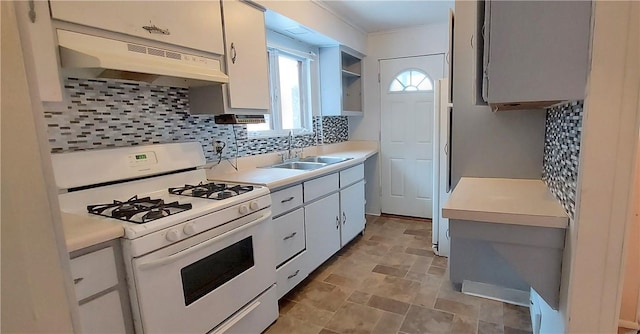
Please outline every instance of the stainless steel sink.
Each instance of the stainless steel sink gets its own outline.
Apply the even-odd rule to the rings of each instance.
[[[273,165],[269,166],[265,166],[268,168],[282,168],[287,169],[308,170],[312,170],[317,169],[323,167],[327,165],[326,163],[313,162],[299,161],[293,161],[289,162],[286,162]]]
[[[352,158],[337,157],[325,156],[311,156],[300,159],[301,162],[311,162],[327,164],[333,164],[343,162],[352,159]]]

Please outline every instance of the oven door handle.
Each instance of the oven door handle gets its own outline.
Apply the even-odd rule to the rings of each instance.
[[[141,270],[149,269],[174,262],[199,250],[219,241],[223,238],[227,238],[231,235],[236,234],[261,223],[270,217],[270,211],[268,214],[264,215],[257,219],[242,226],[229,231],[215,237],[206,241],[169,256],[147,262],[140,263],[138,267]]]

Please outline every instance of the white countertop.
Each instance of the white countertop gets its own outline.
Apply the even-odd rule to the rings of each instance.
[[[279,162],[276,154],[268,154],[260,156],[240,158],[238,162],[239,170],[237,171],[230,167],[229,163],[223,161],[220,165],[212,165],[207,172],[208,179],[223,182],[255,184],[265,186],[272,190],[303,182],[303,181],[350,167],[361,163],[378,152],[377,142],[359,141],[351,141],[342,143],[304,148],[304,156],[329,156],[353,158],[344,162],[333,164],[314,170],[300,170],[273,168],[262,168],[258,167],[273,164]]]
[[[553,196],[544,182],[540,180],[522,179],[481,178],[462,177],[442,210],[443,217],[451,219],[532,226],[567,229],[569,219],[559,201]]]
[[[62,220],[66,243],[68,252],[72,252],[84,248],[104,242],[122,237],[124,234],[123,226],[117,221],[112,222],[99,219],[94,219],[77,215],[62,212]]]

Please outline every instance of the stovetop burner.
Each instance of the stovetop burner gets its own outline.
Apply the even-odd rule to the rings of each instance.
[[[182,187],[170,188],[168,190],[171,194],[195,197],[212,199],[215,200],[221,200],[236,196],[254,190],[253,186],[236,185],[232,186],[221,183],[209,183],[203,184],[202,182],[197,185],[186,185]]]
[[[181,204],[177,202],[166,203],[160,199],[151,199],[150,197],[140,198],[136,195],[126,201],[122,201],[114,200],[113,203],[93,205],[88,205],[87,209],[89,213],[117,219],[129,222],[140,224],[146,223],[164,217],[191,209],[191,203]]]

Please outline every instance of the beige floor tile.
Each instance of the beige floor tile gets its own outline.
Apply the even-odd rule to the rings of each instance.
[[[372,295],[361,291],[354,291],[349,297],[347,300],[354,303],[359,304],[365,304],[368,302]]]
[[[533,332],[530,330],[526,330],[508,327],[509,326],[504,326],[504,334],[530,334]]]
[[[435,266],[432,264],[429,268],[427,272],[427,273],[431,274],[435,276],[441,277],[445,276],[446,270],[445,268]]]
[[[503,324],[503,303],[501,302],[486,299],[486,301],[482,301],[480,305],[479,314],[478,319],[484,321],[497,324]]]
[[[478,320],[475,318],[470,318],[462,316],[455,314],[451,329],[451,334],[476,334],[477,330]]]
[[[343,304],[341,308],[337,310],[332,318],[325,327],[328,329],[341,333],[352,333],[356,334],[361,333],[371,333],[382,314],[382,311],[366,306],[348,302]]]
[[[279,314],[283,315],[287,314],[287,313],[292,307],[296,305],[296,302],[290,300],[285,298],[283,298],[278,301],[279,309]]]
[[[412,304],[428,308],[433,308],[438,294],[438,288],[427,285],[421,285],[419,291],[413,299]]]
[[[477,333],[480,334],[502,334],[504,333],[503,326],[498,324],[491,323],[480,320],[479,322],[478,320],[478,329]]]
[[[406,313],[409,308],[410,304],[399,301],[394,299],[373,295],[367,303],[368,306],[376,308],[385,311],[402,315],[406,314]]]
[[[320,309],[335,312],[346,300],[354,290],[350,288],[335,285],[323,282],[314,281],[307,285],[297,296],[295,301],[316,307]]]
[[[452,314],[444,312],[412,305],[409,310],[401,326],[400,331],[411,334],[436,333],[449,333],[450,331],[454,316]]]
[[[321,334],[341,334],[334,331],[330,330],[326,328],[324,328],[318,333]]]
[[[478,307],[474,305],[470,305],[459,302],[441,298],[437,298],[434,307],[436,309],[444,311],[465,317],[469,318],[478,319]]]
[[[333,312],[332,312],[314,307],[303,302],[301,303],[297,303],[288,311],[286,315],[309,323],[323,327],[331,318],[333,316]]]
[[[397,277],[404,278],[408,271],[408,270],[404,269],[400,269],[395,267],[382,265],[376,265],[373,269],[372,271],[378,273]]]
[[[383,312],[382,316],[381,316],[373,330],[372,334],[383,334],[396,333],[399,329],[404,319],[405,318],[401,315],[396,314],[387,312]]]
[[[529,309],[525,307],[508,304],[505,303],[503,307],[504,319],[504,326],[522,330],[531,331],[531,327],[530,314]]]
[[[319,333],[322,329],[322,327],[305,322],[296,318],[290,317],[286,315],[284,316],[280,316],[275,323],[270,326],[265,332],[265,334],[289,334],[293,333],[300,334],[315,334]]]
[[[395,299],[403,302],[410,303],[418,292],[420,288],[420,283],[401,278],[378,274],[375,276],[365,279],[358,289],[365,292],[384,297]]]
[[[444,268],[447,268],[448,263],[448,259],[446,257],[436,256],[435,256],[432,262],[432,265]]]

